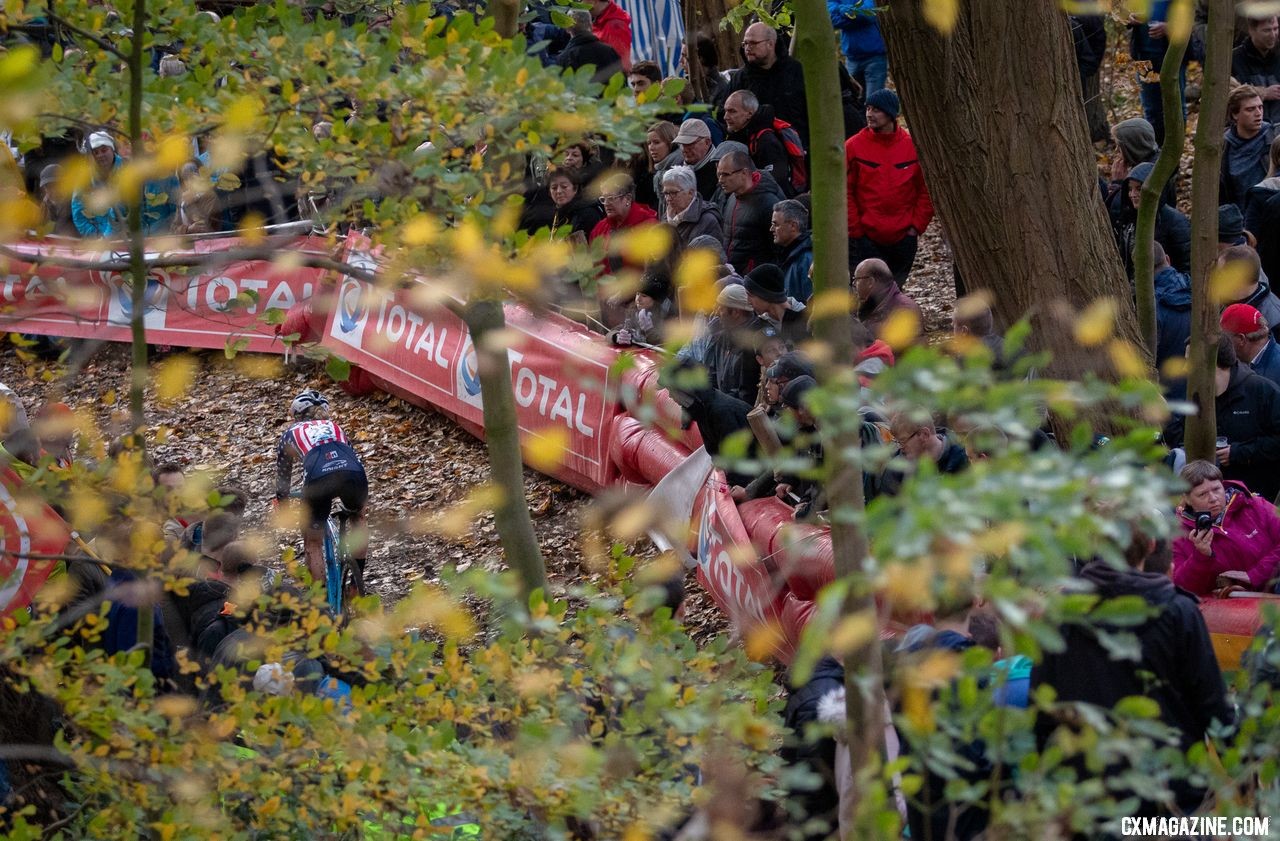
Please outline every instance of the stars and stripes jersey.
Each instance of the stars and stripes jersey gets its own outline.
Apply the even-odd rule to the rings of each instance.
[[[340,471],[364,472],[363,466],[344,433],[337,423],[331,420],[307,420],[292,424],[282,435],[277,452],[277,498],[285,498],[289,493],[294,461],[302,461],[303,483]]]

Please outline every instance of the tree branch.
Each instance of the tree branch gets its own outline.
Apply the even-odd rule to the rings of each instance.
[[[127,60],[129,56],[106,39],[72,24],[64,18],[55,14],[51,9],[46,8],[45,15],[49,21],[89,41],[105,51],[122,60]]]

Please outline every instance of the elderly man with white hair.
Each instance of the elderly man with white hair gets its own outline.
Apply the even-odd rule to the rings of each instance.
[[[683,252],[697,236],[711,236],[718,242],[723,243],[724,237],[720,213],[717,206],[701,197],[697,189],[697,178],[692,168],[684,165],[677,165],[663,172],[661,192],[666,208],[665,222],[672,226],[676,234],[672,250],[673,256]]]

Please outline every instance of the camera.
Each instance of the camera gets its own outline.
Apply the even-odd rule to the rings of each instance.
[[[1213,517],[1208,513],[1199,513],[1196,518],[1196,531],[1208,531],[1213,526]]]

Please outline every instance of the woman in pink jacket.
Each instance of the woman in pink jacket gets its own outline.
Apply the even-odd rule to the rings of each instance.
[[[1199,460],[1188,463],[1179,474],[1189,487],[1176,513],[1185,534],[1173,543],[1173,580],[1177,585],[1198,595],[1219,591],[1223,595],[1233,590],[1269,591],[1280,567],[1280,517],[1270,501],[1252,494],[1243,483],[1224,480],[1218,467],[1210,462]]]

